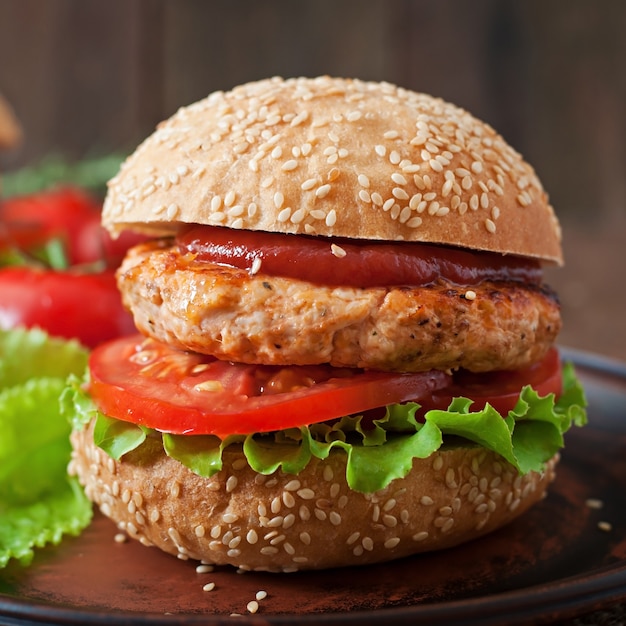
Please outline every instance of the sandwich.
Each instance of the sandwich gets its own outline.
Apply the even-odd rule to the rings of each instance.
[[[542,267],[563,264],[559,223],[533,168],[489,126],[451,103],[392,85],[324,76],[319,78],[265,79],[216,93],[175,113],[136,149],[109,184],[101,221],[114,237],[129,230],[151,236],[128,252],[116,275],[123,300],[134,317],[138,334],[108,342],[92,351],[85,381],[75,381],[63,400],[73,420],[71,472],[78,476],[89,498],[130,537],[182,558],[252,570],[284,572],[368,564],[458,545],[506,525],[544,497],[555,472],[567,429],[585,424],[584,395],[570,363],[562,363],[556,341],[561,325],[558,296],[543,282]]]

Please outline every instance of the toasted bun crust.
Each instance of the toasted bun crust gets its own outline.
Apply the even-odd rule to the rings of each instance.
[[[317,569],[382,562],[416,553],[450,547],[495,530],[518,516],[543,497],[554,475],[557,456],[548,463],[545,473],[520,476],[504,459],[479,447],[457,447],[414,462],[412,472],[377,493],[364,494],[349,490],[345,480],[345,453],[333,453],[324,461],[314,460],[297,476],[276,473],[266,477],[250,469],[241,451],[226,448],[224,469],[210,479],[201,478],[164,454],[160,440],[151,440],[116,462],[93,444],[92,427],[71,433],[74,450],[70,470],[78,476],[90,498],[131,537],[175,555],[220,565],[227,564],[246,570],[291,571],[302,569]]]
[[[559,225],[542,186],[530,165],[489,126],[452,104],[388,84],[326,77],[288,79],[275,78],[242,85],[229,92],[218,92],[178,112],[164,123],[130,156],[110,184],[103,212],[103,224],[114,234],[128,228],[157,233],[171,233],[182,223],[199,223],[255,230],[370,239],[424,241],[526,256],[562,263]]]

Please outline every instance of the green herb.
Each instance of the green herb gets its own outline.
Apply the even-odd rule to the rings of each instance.
[[[4,567],[12,557],[27,565],[34,556],[34,548],[43,546],[47,543],[59,543],[64,534],[77,535],[91,521],[92,507],[76,481],[67,475],[67,467],[70,457],[69,435],[71,427],[60,411],[59,397],[66,386],[65,378],[71,374],[82,373],[86,367],[87,351],[76,342],[50,338],[42,330],[19,330],[0,331],[0,466],[0,567]]]

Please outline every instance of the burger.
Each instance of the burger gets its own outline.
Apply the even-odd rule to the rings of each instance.
[[[571,365],[562,363],[555,343],[561,324],[557,297],[542,281],[542,266],[562,263],[559,223],[534,170],[494,130],[451,103],[385,83],[322,77],[262,80],[217,93],[176,112],[136,149],[109,184],[102,223],[114,236],[128,230],[150,234],[149,240],[131,249],[117,272],[119,288],[139,334],[103,344],[91,353],[88,374],[63,399],[73,413],[71,472],[78,476],[89,498],[129,536],[182,558],[247,570],[291,571],[367,564],[454,546],[500,528],[543,498],[553,477],[567,429],[585,424],[584,397]]]

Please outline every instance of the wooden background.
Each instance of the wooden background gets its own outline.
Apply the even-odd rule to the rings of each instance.
[[[625,288],[615,280],[626,266],[626,1],[617,0],[0,0],[0,92],[11,101],[26,131],[21,147],[0,157],[0,168],[13,169],[36,162],[49,153],[60,153],[71,159],[132,149],[163,117],[216,89],[227,89],[238,83],[278,74],[283,76],[329,74],[386,80],[451,100],[489,122],[535,166],[565,227],[567,267],[548,275],[562,297],[566,329],[562,335],[564,343],[626,359]]]

